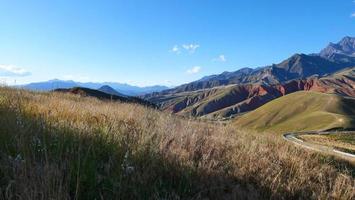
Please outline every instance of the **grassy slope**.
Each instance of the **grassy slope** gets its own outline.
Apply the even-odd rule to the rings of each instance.
[[[215,89],[214,88],[215,92],[214,92],[206,98],[201,101],[198,102],[194,105],[186,108],[181,112],[180,113],[186,116],[190,116],[193,109],[195,109],[198,114],[199,112],[199,115],[203,115],[205,111],[203,110],[208,110],[209,113],[211,109],[212,110],[218,110],[219,107],[223,107],[224,105],[219,102],[222,101],[232,92],[233,88],[234,87],[226,86],[224,87],[219,87]],[[206,107],[210,107],[209,109]]]
[[[216,87],[215,88],[196,91],[180,93],[167,95],[159,101],[165,101],[162,107],[164,109],[172,105],[177,105],[189,98],[189,105],[185,107],[180,111],[175,114],[186,116],[205,116],[205,118],[215,119],[216,118],[222,118],[226,117],[231,110],[239,106],[248,100],[248,93],[244,92],[245,88],[234,85],[230,85],[226,86]]]
[[[325,130],[339,127],[346,128],[355,128],[354,120],[355,118],[355,100],[351,99],[346,99],[336,95],[312,92],[302,92],[304,91],[290,94],[272,101],[257,109],[238,118],[235,123],[243,127],[264,131],[266,130],[271,131],[284,132],[291,131],[314,130]]]
[[[352,199],[355,195],[353,189],[355,185],[354,173],[349,166],[325,156],[298,148],[273,135],[239,131],[232,126],[225,126],[185,120],[138,105],[100,101],[96,99],[56,93],[32,93],[24,91],[0,88],[0,199],[183,199],[265,199]]]

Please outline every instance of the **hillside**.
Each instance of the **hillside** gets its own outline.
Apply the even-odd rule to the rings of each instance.
[[[231,86],[218,87],[210,89],[187,92],[164,96],[159,99],[149,99],[153,102],[163,101],[160,105],[162,109],[176,114],[187,116],[194,116],[199,117],[220,111],[225,112],[220,114],[220,117],[227,117],[231,115],[248,111],[254,109],[271,100],[282,95],[276,90],[271,91],[268,94],[261,85],[229,85]]]
[[[190,116],[210,118],[224,118],[236,115],[253,110],[270,101],[284,95],[299,91],[312,91],[328,93],[333,93],[345,96],[355,97],[355,68],[350,68],[338,72],[329,76],[319,78],[315,77],[311,77],[306,79],[293,80],[282,84],[272,84],[274,85],[255,83],[257,84],[245,84],[222,86],[213,88],[188,92],[183,92],[154,96],[147,98],[147,99],[159,105],[164,110],[184,116]]]
[[[111,87],[107,85],[105,85],[101,87],[96,90],[112,95],[119,96],[126,96],[122,94],[117,91]]]
[[[255,129],[261,131],[269,131],[284,132],[293,131],[316,130],[325,130],[337,128],[354,129],[355,127],[355,98],[345,98],[338,95],[313,92],[297,92],[274,100],[253,111],[241,116],[234,121],[236,125],[244,128]]]
[[[105,101],[98,101],[93,98],[79,98],[61,93],[37,93],[0,87],[0,156],[0,199],[254,199],[353,199],[354,195],[355,180],[348,164],[331,157],[301,149],[273,135],[241,131],[233,125],[210,124],[196,121],[183,119],[136,104]]]
[[[53,91],[55,92],[59,92],[72,94],[79,95],[83,97],[92,97],[97,98],[101,100],[112,101],[118,101],[128,103],[137,103],[142,105],[151,107],[156,108],[156,105],[148,101],[141,99],[137,97],[131,97],[115,95],[104,92],[97,90],[87,88],[77,87],[73,87],[75,88],[65,89],[57,89]]]

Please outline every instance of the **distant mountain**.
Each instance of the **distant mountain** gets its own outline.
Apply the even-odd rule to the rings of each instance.
[[[26,89],[36,90],[43,91],[48,91],[53,90],[59,88],[70,88],[74,87],[79,86],[78,83],[77,83],[73,81],[64,81],[56,79],[52,80],[50,80],[45,82],[41,82],[31,83],[26,85],[20,86]]]
[[[111,87],[107,85],[105,85],[101,87],[97,90],[103,92],[107,94],[119,96],[126,96],[118,92]]]
[[[175,88],[163,91],[162,94],[192,91],[220,86],[223,86],[233,84],[252,84],[256,83],[265,84],[280,84],[289,81],[289,80],[306,78],[312,76],[323,76],[345,68],[355,66],[355,61],[337,63],[321,57],[319,56],[314,56],[303,54],[296,54],[278,64],[256,69],[246,68],[233,72],[225,72],[219,75],[215,75],[203,78],[197,81],[182,85]]]
[[[355,38],[346,36],[348,37],[345,37],[339,42],[335,44],[333,43],[331,43],[324,49],[319,53],[320,56],[325,58],[332,59],[337,56],[347,56],[354,57],[355,55]]]
[[[269,66],[252,69],[253,68],[245,68],[232,72],[223,72],[222,74],[203,77],[202,79],[170,89],[164,91],[160,93],[162,95],[204,89],[233,84],[252,84],[256,83],[265,84],[281,84],[294,79],[301,79],[313,76],[324,76],[345,68],[355,66],[355,53],[354,48],[355,42],[355,38],[346,37],[336,44],[332,44],[332,43],[318,54],[313,54],[309,55],[303,54],[296,54],[278,64],[269,65]]]
[[[311,77],[303,79],[295,79],[287,82],[275,84],[252,83],[250,84],[237,84],[184,92],[163,94],[147,96],[147,100],[160,105],[161,109],[184,116],[189,116],[209,118],[213,119],[220,118],[225,118],[251,111],[259,107],[268,102],[285,95],[299,91],[312,91],[337,94],[343,96],[355,97],[355,67],[348,69],[342,70],[334,74],[323,77]]]
[[[97,89],[101,87],[106,85],[112,88],[118,92],[125,95],[130,96],[135,96],[142,95],[154,92],[159,92],[170,88],[163,86],[158,86],[160,85],[154,86],[142,87],[127,85],[129,84],[124,84],[112,82],[97,83],[91,82],[82,83],[82,82],[67,81],[55,79],[53,80],[42,82],[32,83],[25,85],[23,85],[20,87],[31,90],[43,91],[47,91],[54,90],[60,88],[64,88],[83,87],[93,89]]]
[[[137,97],[131,97],[116,95],[108,94],[104,92],[97,90],[87,88],[79,87],[73,87],[75,88],[55,89],[54,92],[58,92],[67,93],[78,95],[85,97],[93,97],[97,98],[101,100],[114,101],[118,101],[128,103],[135,103],[150,107],[156,108],[156,105],[148,101],[141,99]]]
[[[191,116],[213,118],[224,118],[251,111],[276,98],[295,92],[304,90],[309,91],[315,91],[327,93],[334,93],[347,96],[355,97],[355,58],[354,50],[355,38],[346,37],[336,44],[331,44],[319,53],[307,55],[305,54],[296,54],[278,64],[274,64],[269,66],[256,68],[245,68],[232,72],[226,72],[216,75],[206,76],[199,80],[160,92],[145,95],[144,98],[160,105],[162,109],[185,116]]]

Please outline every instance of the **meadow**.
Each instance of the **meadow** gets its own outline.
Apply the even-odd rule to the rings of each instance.
[[[224,124],[203,122],[192,119],[185,119],[136,104],[111,102],[60,93],[38,93],[1,87],[0,92],[0,199],[355,199],[355,176],[354,164],[300,148],[283,140],[280,135],[269,133],[259,133],[241,129],[234,124]]]

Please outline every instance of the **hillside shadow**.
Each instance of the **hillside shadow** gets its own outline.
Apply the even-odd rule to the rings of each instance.
[[[255,186],[232,176],[219,173],[208,172],[192,165],[183,164],[179,159],[166,157],[152,146],[146,145],[138,147],[133,138],[117,138],[106,134],[99,127],[94,133],[88,134],[78,129],[71,128],[65,125],[58,126],[48,123],[40,117],[27,115],[20,117],[12,111],[1,109],[0,115],[7,118],[0,118],[0,199],[15,199],[19,198],[34,199],[201,199],[207,197],[211,199],[260,199],[261,197]],[[270,192],[266,192],[262,195],[266,195]]]
[[[348,121],[345,127],[336,127],[329,129],[325,130],[328,131],[355,131],[355,102],[354,98],[351,98],[345,97],[340,99],[339,107],[339,111],[344,114],[347,118]]]
[[[270,187],[263,185],[250,178],[238,179],[229,171],[208,171],[195,163],[187,164],[175,157],[162,154],[154,143],[138,144],[134,137],[124,134],[120,137],[108,134],[103,127],[99,127],[93,132],[83,129],[77,129],[65,124],[59,126],[49,122],[37,115],[20,115],[12,110],[0,109],[0,115],[5,117],[0,118],[0,199],[16,199],[20,198],[29,199],[263,199],[267,198],[280,199],[298,199],[312,194],[311,189],[307,190],[294,191],[293,194],[283,191],[276,193]]]

